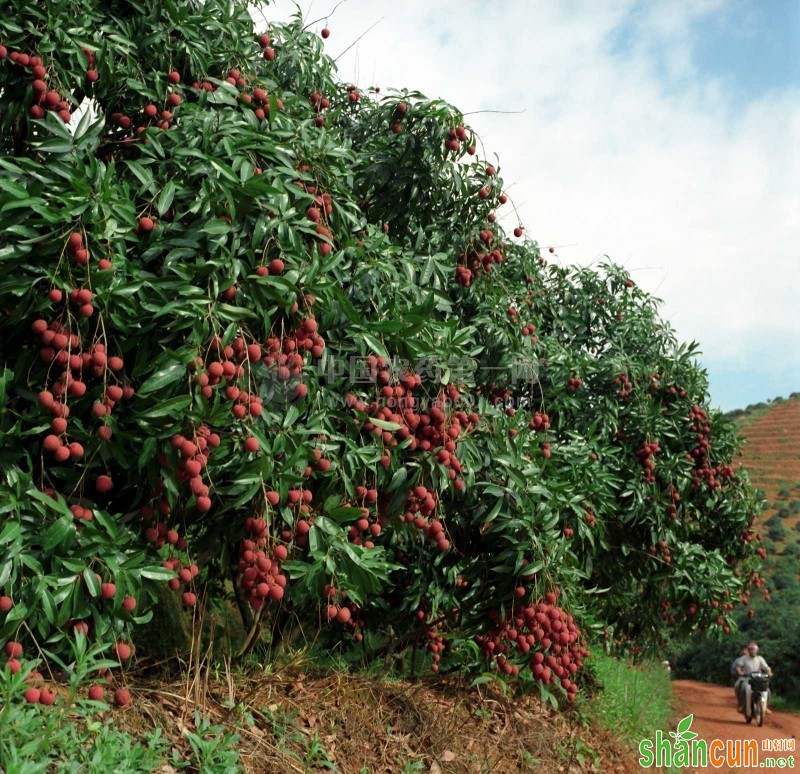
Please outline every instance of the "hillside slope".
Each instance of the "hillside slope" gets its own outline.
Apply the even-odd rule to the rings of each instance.
[[[737,421],[739,431],[746,440],[742,462],[749,473],[753,484],[765,492],[768,504],[761,516],[761,523],[766,525],[776,514],[781,517],[787,532],[786,537],[774,539],[776,543],[792,542],[800,521],[800,396],[795,396],[786,400],[776,401],[765,410],[744,414]]]

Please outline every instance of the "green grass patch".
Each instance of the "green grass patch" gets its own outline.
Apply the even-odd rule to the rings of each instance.
[[[79,774],[86,772],[113,772],[117,774],[134,774],[171,770],[242,772],[237,749],[238,737],[221,727],[212,725],[205,719],[195,716],[196,731],[183,733],[189,744],[189,751],[182,753],[174,749],[158,727],[152,729],[141,739],[117,727],[118,722],[113,718],[99,720],[93,708],[85,707],[68,712],[35,704],[6,704],[0,713],[0,770],[9,774],[48,774],[52,772]]]
[[[773,695],[771,699],[771,705],[774,710],[782,712],[791,712],[800,714],[800,701],[790,698],[785,698],[787,697]]]
[[[587,708],[589,715],[602,727],[608,730],[620,741],[634,749],[638,748],[640,740],[653,737],[657,729],[669,730],[675,715],[670,675],[659,662],[650,662],[634,665],[594,650],[588,663],[594,674],[600,690],[589,700]],[[680,772],[681,768],[670,768],[670,772]]]

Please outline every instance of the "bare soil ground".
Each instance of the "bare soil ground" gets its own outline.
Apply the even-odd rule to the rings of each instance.
[[[738,710],[732,688],[685,680],[675,680],[672,685],[684,712],[694,714],[692,730],[700,735],[700,739],[713,740],[756,739],[761,747],[762,740],[781,738],[799,739],[800,735],[800,715],[774,711],[766,716],[763,727],[758,727],[755,723],[747,724]],[[800,770],[800,747],[796,742],[794,769],[787,767],[782,770]],[[749,769],[723,769],[708,767],[696,771],[737,772]],[[771,753],[761,752],[761,761],[767,756],[783,757],[781,753]]]

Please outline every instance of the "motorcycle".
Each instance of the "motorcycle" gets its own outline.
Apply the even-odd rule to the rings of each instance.
[[[748,680],[750,685],[751,691],[749,707],[746,702],[744,710],[745,719],[748,724],[755,718],[758,726],[762,726],[767,709],[769,682],[769,676],[763,672],[754,672],[749,675]]]

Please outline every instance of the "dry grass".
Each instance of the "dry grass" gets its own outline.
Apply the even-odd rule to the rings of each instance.
[[[484,685],[475,689],[456,677],[389,682],[364,675],[317,669],[297,661],[287,665],[233,671],[229,668],[211,667],[204,658],[195,656],[180,676],[171,676],[153,668],[128,677],[133,701],[124,711],[114,711],[119,726],[144,739],[158,726],[177,749],[189,749],[183,731],[194,731],[194,712],[239,734],[240,760],[250,772],[305,772],[309,771],[366,772],[472,772],[577,771],[636,771],[632,756],[605,733],[582,727],[575,716],[551,713],[535,697],[507,698],[500,689]],[[587,753],[587,744],[599,755],[596,765],[589,754],[581,766],[577,753]]]

